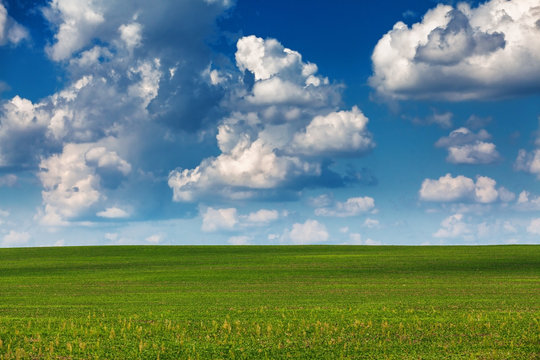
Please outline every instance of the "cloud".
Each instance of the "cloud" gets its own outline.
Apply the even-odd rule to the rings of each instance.
[[[380,223],[379,221],[375,219],[368,218],[364,221],[363,225],[364,227],[371,228],[378,228],[380,227]]]
[[[539,211],[540,209],[540,196],[533,196],[527,191],[522,191],[519,195],[516,204],[516,209],[524,211]]]
[[[497,182],[489,177],[477,176],[476,181],[465,176],[459,175],[454,178],[451,174],[447,174],[437,180],[429,179],[425,179],[422,184],[419,194],[421,200],[425,201],[442,202],[471,201],[482,203],[491,203],[499,199],[499,192],[495,187]],[[508,190],[503,189],[504,197],[506,199],[509,197]]]
[[[540,29],[537,24],[540,19],[537,0],[516,0],[506,1],[492,0],[481,4],[475,8],[466,3],[459,3],[456,8],[449,5],[440,4],[426,13],[421,21],[409,27],[401,21],[396,23],[392,29],[380,39],[373,52],[372,57],[374,72],[370,79],[371,86],[382,96],[395,99],[441,99],[445,100],[484,99],[505,96],[515,96],[528,93],[537,93],[540,89]]]
[[[339,86],[330,84],[327,79],[317,75],[317,65],[303,61],[299,53],[284,47],[275,39],[262,39],[251,35],[238,40],[236,56],[237,69],[253,76],[254,82],[251,88],[247,83],[241,84],[225,104],[232,112],[220,121],[216,138],[221,153],[217,156],[204,159],[199,165],[191,169],[179,168],[170,172],[168,184],[173,191],[173,201],[187,202],[211,195],[237,199],[255,198],[269,192],[301,187],[305,184],[325,183],[325,176],[333,177],[335,181],[343,183],[343,178],[324,167],[323,160],[336,156],[360,156],[374,146],[371,135],[366,128],[368,120],[356,106],[350,111],[336,111],[340,99]]]
[[[145,241],[153,244],[157,244],[161,242],[162,240],[162,235],[158,234],[153,234],[155,235],[148,236],[146,239],[145,237]]]
[[[452,120],[454,115],[452,112],[446,112],[440,113],[434,110],[433,109],[433,113],[425,118],[420,118],[416,117],[412,119],[412,123],[419,125],[429,125],[434,124],[438,125],[442,128],[450,128],[453,124]],[[405,115],[404,118],[408,118]]]
[[[292,142],[292,146],[295,151],[308,155],[316,155],[338,153],[363,153],[372,149],[375,145],[373,141],[372,136],[367,130],[367,124],[368,120],[358,108],[354,106],[351,111],[345,111],[333,112],[325,116],[318,116],[313,119],[303,132],[296,133]]]
[[[9,43],[16,45],[22,41],[30,38],[28,30],[17,22],[10,16],[9,16],[6,8],[0,1],[0,46]]]
[[[126,211],[122,209],[115,207],[110,207],[103,211],[96,213],[97,216],[100,217],[111,219],[116,219],[127,218],[131,215]]]
[[[5,186],[10,187],[14,186],[17,182],[18,178],[16,175],[12,174],[8,174],[6,175],[0,176],[0,187],[1,187]]]
[[[534,218],[536,219],[532,219],[527,227],[527,232],[534,235],[540,235],[540,218]]]
[[[313,244],[326,242],[328,240],[329,236],[325,226],[317,221],[309,219],[304,223],[295,223],[290,230],[286,230],[283,237],[283,241],[290,241],[294,244],[302,245],[307,244]]]
[[[367,196],[365,197],[355,197],[347,199],[345,202],[337,202],[331,207],[323,207],[315,209],[315,214],[318,216],[324,216],[347,217],[354,216],[371,211],[375,208],[375,203],[373,198]]]
[[[3,236],[2,247],[16,247],[23,246],[27,244],[31,237],[29,233],[25,232],[20,232],[12,230],[7,234]]]
[[[538,149],[528,152],[526,150],[520,149],[518,155],[514,165],[515,170],[527,172],[537,176],[538,179],[540,179],[540,149]]]
[[[445,219],[441,222],[441,227],[438,231],[433,234],[433,237],[438,238],[454,238],[470,236],[472,231],[469,225],[463,221],[463,214],[458,213],[450,216]]]
[[[252,238],[248,236],[233,236],[229,238],[228,243],[232,245],[249,245],[251,242]]]
[[[476,134],[464,127],[462,127],[451,132],[449,136],[440,138],[434,146],[447,148],[448,152],[447,161],[456,164],[488,164],[497,161],[500,157],[498,152],[494,144],[489,142],[483,141],[492,137],[485,130],[481,130]]]
[[[68,220],[83,215],[101,200],[106,200],[102,192],[102,180],[108,177],[115,177],[123,178],[130,172],[131,166],[114,151],[108,150],[104,144],[90,143],[81,144],[66,144],[61,154],[54,155],[41,161],[38,176],[44,188],[42,193],[44,209],[40,216],[40,221],[47,225],[62,225]],[[119,215],[118,211],[108,209],[111,211],[106,211],[101,215]]]
[[[260,209],[260,210],[248,214],[245,218],[248,222],[256,224],[265,224],[273,221],[278,219],[279,215],[278,211],[276,210]]]
[[[227,208],[215,209],[211,207],[208,207],[203,214],[202,231],[207,232],[215,232],[221,230],[233,230],[235,226],[238,222],[238,217],[236,208]]]

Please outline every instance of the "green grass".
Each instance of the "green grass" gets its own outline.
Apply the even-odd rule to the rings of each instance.
[[[435,247],[275,246],[253,247],[157,247],[142,247],[92,247],[0,249],[0,359],[189,359],[256,359],[311,358],[334,359],[540,359],[540,246]]]

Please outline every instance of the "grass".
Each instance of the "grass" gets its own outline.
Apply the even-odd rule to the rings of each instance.
[[[436,247],[274,246],[252,247],[215,246],[134,247],[88,247],[0,249],[0,359],[282,359],[287,358],[360,359],[540,359],[540,246]]]

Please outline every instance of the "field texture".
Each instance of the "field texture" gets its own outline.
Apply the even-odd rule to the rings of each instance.
[[[148,247],[97,247],[0,249],[0,359],[264,359],[303,358],[342,359],[540,359],[540,246],[444,247],[267,246],[261,247]]]

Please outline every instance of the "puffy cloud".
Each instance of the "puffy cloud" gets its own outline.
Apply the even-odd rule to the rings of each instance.
[[[539,180],[540,178],[540,149],[533,150],[532,152],[527,152],[526,150],[520,149],[518,155],[518,156],[515,162],[514,166],[516,170],[527,172],[536,175]]]
[[[119,30],[121,39],[125,42],[127,49],[131,50],[141,45],[142,37],[142,27],[140,23],[133,22],[133,23],[121,25],[118,29]]]
[[[367,131],[367,124],[368,120],[358,108],[354,106],[351,111],[345,111],[333,112],[325,116],[318,116],[313,119],[303,132],[296,133],[292,143],[293,149],[300,153],[316,155],[335,153],[350,153],[357,152],[361,153],[372,149],[375,145],[372,139],[372,135]]]
[[[347,199],[345,202],[336,202],[333,207],[325,207],[315,209],[315,214],[319,216],[331,216],[344,217],[355,216],[373,210],[375,207],[375,203],[373,198],[367,196],[365,197],[355,197]]]
[[[536,211],[540,210],[540,196],[533,196],[527,191],[522,191],[519,195],[516,203],[516,207],[518,210],[531,211]]]
[[[448,149],[447,161],[451,163],[460,164],[486,164],[491,163],[499,159],[499,155],[494,144],[483,141],[490,138],[490,136],[485,130],[481,130],[476,134],[470,131],[469,129],[462,127],[451,132],[448,137],[443,137],[437,141],[435,145],[439,147],[444,147]]]
[[[170,172],[168,184],[173,190],[173,200],[178,201],[193,201],[200,197],[217,195],[230,198],[253,198],[272,191],[297,187],[304,183],[314,183],[330,171],[324,167],[322,160],[331,156],[341,155],[345,156],[360,155],[374,146],[371,135],[367,130],[367,119],[356,106],[350,111],[335,111],[339,101],[339,86],[332,85],[324,78],[317,75],[317,65],[303,62],[298,52],[285,48],[276,40],[248,36],[240,39],[237,44],[236,61],[239,70],[251,73],[255,80],[251,88],[245,84],[239,87],[226,104],[232,110],[229,116],[222,119],[218,127],[217,142],[221,152],[218,156],[205,159],[193,169],[177,169]]]
[[[527,232],[534,235],[540,235],[540,218],[535,218],[537,219],[532,219],[527,227]]]
[[[440,113],[433,110],[433,113],[425,118],[414,117],[412,120],[413,123],[419,125],[427,125],[436,124],[443,128],[450,128],[453,123],[452,119],[454,115],[452,112],[446,112]],[[408,118],[405,115],[404,118]]]
[[[471,236],[470,235],[472,231],[469,225],[463,221],[463,214],[458,213],[450,216],[445,219],[441,222],[441,227],[438,231],[433,234],[433,237],[438,238],[455,238],[467,236]]]
[[[328,241],[329,235],[325,226],[317,221],[309,219],[304,223],[295,223],[290,230],[285,231],[283,238],[284,241],[291,241],[292,243],[302,245],[307,244],[311,244],[322,243]]]
[[[220,230],[232,230],[238,222],[238,217],[236,208],[227,208],[215,209],[209,206],[203,214],[202,230],[205,232],[214,232]]]
[[[374,73],[370,79],[370,83],[380,95],[397,99],[418,98],[433,98],[451,100],[489,98],[495,96],[509,96],[540,91],[540,34],[538,4],[537,0],[490,0],[473,9],[468,3],[458,3],[457,8],[441,4],[427,12],[421,21],[409,27],[402,22],[396,23],[393,28],[379,40],[372,55]]]
[[[92,143],[85,143],[81,144],[66,144],[61,154],[56,154],[41,161],[40,166],[40,171],[38,175],[44,188],[42,192],[44,210],[41,214],[41,222],[47,225],[62,225],[68,220],[82,215],[94,205],[105,198],[101,191],[102,187],[102,178],[115,175],[122,177],[128,174],[131,168],[127,162],[119,157],[115,151],[108,150],[100,144]],[[117,210],[106,211],[101,215],[118,215]]]
[[[4,247],[16,247],[23,246],[27,244],[31,237],[29,233],[25,232],[19,232],[12,230],[11,230],[8,234],[4,235],[3,240],[1,244]]]
[[[96,215],[100,217],[112,219],[117,219],[126,218],[130,216],[129,212],[120,208],[115,207],[111,207],[97,213]]]
[[[465,176],[459,175],[454,178],[449,173],[437,180],[429,179],[425,179],[422,184],[419,194],[421,200],[428,201],[443,202],[466,201],[475,201],[481,203],[491,203],[496,201],[499,197],[499,191],[495,188],[496,181],[488,177],[478,176],[476,181]],[[504,189],[503,191],[506,197],[507,194]]]
[[[0,45],[3,45],[9,42],[16,45],[20,42],[25,39],[29,39],[29,35],[28,30],[17,22],[10,16],[9,16],[6,8],[0,1]]]
[[[94,36],[100,24],[105,22],[104,16],[98,5],[94,1],[82,0],[70,1],[72,0],[53,0],[48,7],[44,9],[44,15],[50,22],[59,26],[55,35],[55,43],[47,48],[47,52],[52,59],[56,61],[64,60],[70,57],[72,53],[84,47]]]

